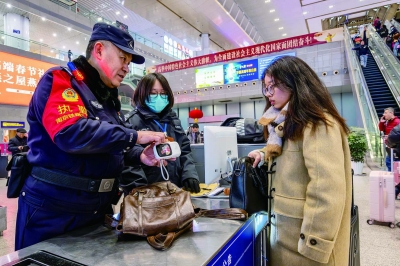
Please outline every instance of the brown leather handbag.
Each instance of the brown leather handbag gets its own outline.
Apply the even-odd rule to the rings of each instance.
[[[192,222],[195,217],[205,216],[209,217],[230,219],[243,220],[247,219],[247,214],[244,210],[238,209],[202,210],[194,208],[190,197],[190,193],[181,189],[169,181],[155,183],[147,186],[135,188],[125,197],[121,206],[120,219],[115,229],[123,233],[146,237],[149,244],[153,247],[160,250],[164,250],[170,247],[173,241],[184,232],[192,228]]]

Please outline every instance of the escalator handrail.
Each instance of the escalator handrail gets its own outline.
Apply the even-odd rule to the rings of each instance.
[[[398,59],[394,55],[387,45],[383,41],[379,34],[373,29],[372,25],[369,25],[367,29],[370,31],[370,35],[369,42],[372,41],[375,55],[374,58],[383,77],[390,90],[396,101],[398,108],[400,109],[399,104],[397,100],[400,95],[400,87],[395,86],[395,80],[400,80],[400,73],[398,70],[399,66]],[[384,55],[387,59],[389,64],[387,65],[396,73],[396,77],[391,77],[386,71],[382,71],[382,69],[386,69],[388,68],[382,60],[380,55],[379,57],[378,52]],[[392,61],[390,60],[391,56],[395,61],[397,66],[393,65]],[[378,47],[378,50],[374,49]]]
[[[362,68],[360,63],[355,53],[351,48],[353,48],[352,44],[353,42],[352,40],[349,32],[347,26],[344,27],[345,33],[345,40],[347,34],[347,40],[349,43],[349,45],[345,45],[346,48],[348,48],[348,55],[353,58],[356,63],[357,61],[357,71],[356,71],[360,79],[365,97],[368,105],[368,109],[372,118],[375,127],[378,132],[379,132],[378,125],[379,121],[377,120],[378,116],[375,108],[373,104],[372,98],[368,89],[367,90],[368,86],[364,76],[361,70]],[[366,125],[365,118],[363,118],[363,124]],[[348,63],[352,64],[351,62]]]

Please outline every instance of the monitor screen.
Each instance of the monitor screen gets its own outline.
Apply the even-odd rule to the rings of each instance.
[[[201,88],[220,85],[223,85],[224,80],[223,73],[223,65],[218,65],[206,68],[196,69],[195,72],[196,88]]]
[[[251,59],[253,60],[242,61],[225,64],[223,65],[224,69],[224,84],[229,84],[236,83],[253,80],[257,80],[258,78],[258,63],[257,59]]]
[[[231,171],[231,167],[228,162],[228,158],[238,158],[237,132],[235,127],[208,126],[204,126],[204,152],[205,174],[205,183],[208,184],[215,182],[218,182],[218,180],[221,176],[221,174],[225,174]]]

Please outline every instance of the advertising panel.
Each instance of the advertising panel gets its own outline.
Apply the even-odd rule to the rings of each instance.
[[[47,70],[55,65],[48,63],[15,55],[7,53],[0,52],[0,104],[4,104],[28,106],[34,91],[39,80]]]
[[[247,81],[254,80],[258,79],[258,62],[256,58],[252,60],[243,61],[239,62],[235,62],[223,65],[224,73],[224,84],[229,84]]]
[[[214,86],[223,85],[224,83],[224,72],[223,65],[218,65],[214,66],[195,70],[196,88],[200,88]]]
[[[296,55],[295,52],[289,52],[291,53],[287,53],[273,56],[263,57],[258,59],[258,64],[259,74],[258,79],[261,79],[261,77],[265,69],[269,64],[271,61],[277,57],[289,55],[287,56],[294,56]]]

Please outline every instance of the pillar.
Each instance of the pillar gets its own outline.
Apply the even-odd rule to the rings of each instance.
[[[11,13],[7,13],[3,16],[4,18],[4,32],[5,36],[4,43],[5,45],[9,46],[23,50],[29,51],[30,46],[29,45],[29,27],[30,23],[29,18],[17,14]]]
[[[201,55],[206,55],[210,53],[209,50],[209,42],[210,38],[209,40],[210,34],[208,33],[202,33],[201,35],[200,33],[201,41]]]

